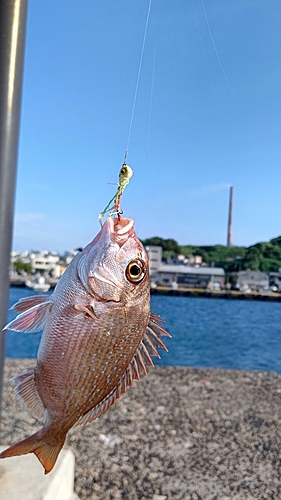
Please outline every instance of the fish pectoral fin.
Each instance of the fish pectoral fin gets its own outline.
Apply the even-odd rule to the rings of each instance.
[[[19,332],[34,332],[39,331],[43,329],[49,312],[52,306],[52,302],[48,300],[48,301],[43,302],[36,305],[18,315],[14,320],[7,324],[4,328],[4,330],[8,330],[8,329]]]
[[[35,379],[35,367],[30,367],[12,379],[17,384],[14,389],[17,398],[25,408],[29,410],[33,416],[42,420],[44,419],[44,407],[36,388]]]
[[[21,313],[39,304],[45,303],[50,301],[50,295],[36,295],[28,297],[25,297],[21,299],[11,307],[11,309],[17,311],[15,312]]]
[[[79,304],[75,304],[74,307],[76,311],[85,313],[85,318],[99,319],[98,318],[96,314],[95,314],[93,306],[91,304],[85,305]]]

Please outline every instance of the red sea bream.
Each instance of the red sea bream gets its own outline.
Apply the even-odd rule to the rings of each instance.
[[[45,473],[50,472],[65,441],[67,432],[74,426],[90,422],[101,416],[132,383],[134,379],[139,379],[141,371],[146,373],[146,364],[153,365],[151,355],[159,356],[158,347],[165,347],[160,336],[170,336],[160,325],[160,318],[150,313],[150,292],[147,254],[135,233],[133,219],[109,217],[95,239],[73,259],[58,283],[52,295],[36,295],[22,299],[12,307],[20,315],[6,327],[15,331],[35,332],[43,329],[36,366],[29,368],[15,378],[17,395],[33,415],[46,421],[43,428],[31,436],[12,446],[0,454],[0,458],[35,452],[45,469]]]

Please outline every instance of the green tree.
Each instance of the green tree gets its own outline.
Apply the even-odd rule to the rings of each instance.
[[[245,269],[249,269],[258,271],[260,267],[261,256],[261,252],[259,248],[255,245],[248,248],[243,263],[243,268]]]
[[[260,271],[265,272],[277,272],[281,265],[281,247],[277,244],[272,243],[273,239],[271,242],[260,242],[248,248],[244,259],[243,266],[244,270],[248,268],[252,270]],[[274,239],[279,241],[279,238]]]
[[[160,237],[153,237],[151,238],[147,238],[141,242],[145,245],[143,246],[148,246],[153,245],[162,247],[164,259],[168,257],[165,257],[164,253],[166,253],[166,256],[173,257],[180,254],[180,248],[176,240],[172,239],[164,239]]]
[[[13,264],[15,271],[19,272],[20,271],[24,271],[28,274],[31,274],[32,270],[31,264],[29,263],[25,263],[18,261],[17,261]]]
[[[143,245],[146,246],[161,246],[163,249],[163,238],[157,236],[155,237],[148,238],[144,240],[142,240]]]
[[[224,268],[226,273],[236,273],[242,270],[248,269],[266,272],[277,272],[281,265],[281,236],[266,242],[260,242],[248,247],[239,247],[235,246],[229,247],[221,245],[205,245],[201,246],[189,245],[179,245],[174,239],[164,239],[160,237],[154,237],[143,241],[144,245],[158,245],[162,247],[163,251],[163,257],[167,259],[175,256],[179,254],[186,256],[193,255],[200,255],[205,263]]]
[[[276,245],[281,247],[281,236],[277,237],[271,240],[270,241],[271,244]]]

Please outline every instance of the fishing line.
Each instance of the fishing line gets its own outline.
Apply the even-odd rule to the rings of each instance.
[[[154,86],[155,65],[156,57],[156,46],[155,44],[154,51],[153,65],[152,74],[151,90],[150,99],[149,117],[148,122],[148,127],[147,142],[146,155],[148,155],[150,138],[151,121],[152,111],[153,94]]]
[[[225,121],[227,122],[227,120],[219,100],[215,87],[212,76],[210,71],[204,46],[201,34],[197,15],[195,7],[195,3],[194,0],[192,0],[194,13],[195,16],[197,29],[201,47],[202,52],[205,64],[209,78],[215,98]]]
[[[217,50],[215,42],[213,37],[208,19],[204,5],[203,0],[200,0],[204,14],[207,26],[209,33],[213,46],[218,62],[226,82],[235,99],[245,114],[246,114],[246,112],[236,94],[226,74],[220,58]]]
[[[149,3],[146,21],[144,34],[141,52],[140,61],[139,65],[137,78],[135,91],[132,109],[131,118],[129,128],[126,151],[125,150],[124,162],[122,163],[126,164],[126,162],[129,150],[129,144],[131,135],[132,127],[134,116],[137,97],[142,64],[145,45],[147,34],[148,26],[150,15],[152,0],[150,0]]]

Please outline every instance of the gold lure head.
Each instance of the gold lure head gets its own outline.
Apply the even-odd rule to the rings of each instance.
[[[120,170],[119,175],[119,185],[126,183],[127,184],[132,176],[133,175],[133,171],[129,165],[123,164]]]

